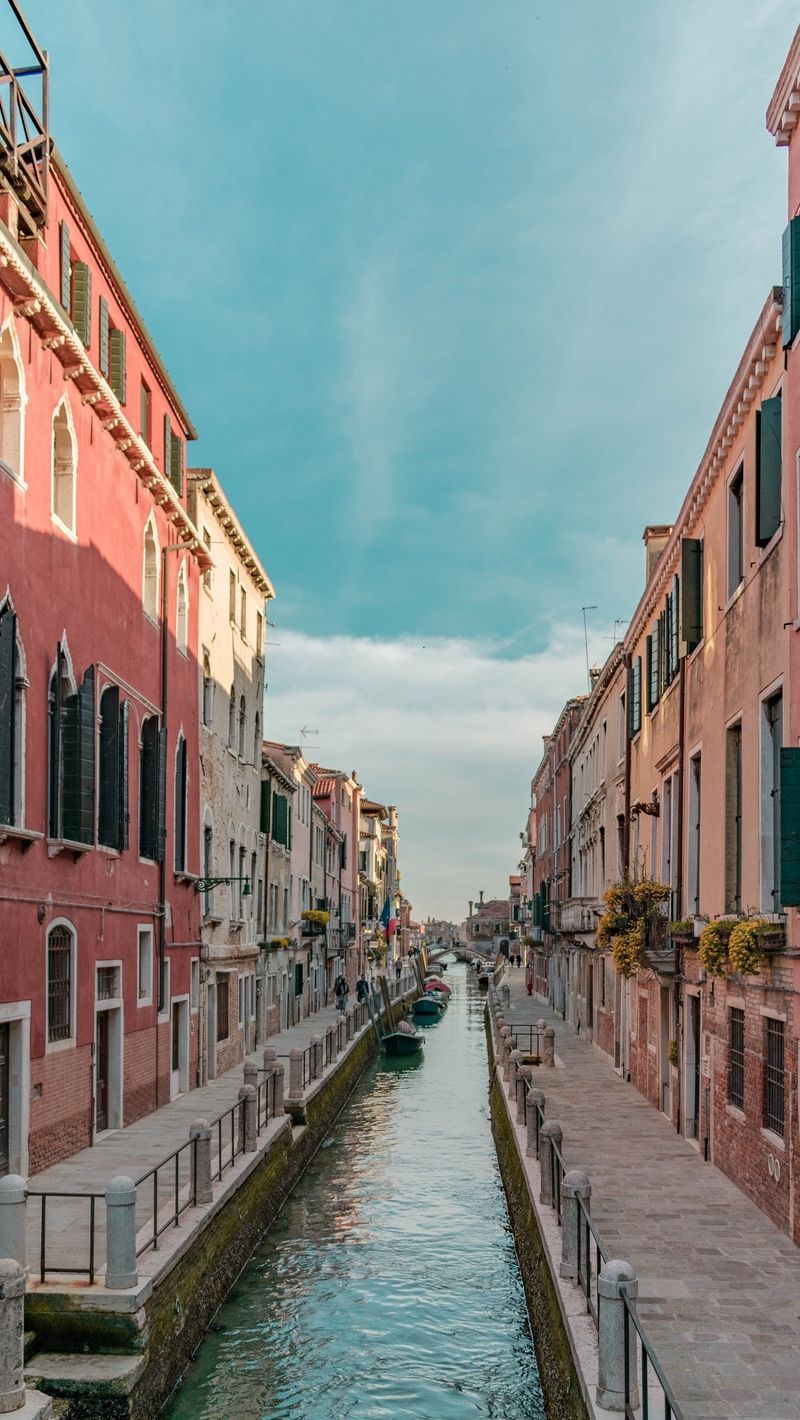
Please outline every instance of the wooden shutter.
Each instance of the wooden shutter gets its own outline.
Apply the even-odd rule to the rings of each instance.
[[[82,686],[75,694],[68,697],[64,707],[61,753],[62,833],[64,838],[77,843],[92,844],[94,837],[95,733],[95,674],[92,666],[86,673]]]
[[[14,823],[15,737],[16,625],[18,620],[7,604],[0,613],[0,824],[10,824]]]
[[[293,821],[293,810],[291,800],[286,799],[286,821],[287,831],[286,846],[291,851],[292,843]]]
[[[800,748],[780,748],[780,897],[782,906],[800,906]]]
[[[91,342],[91,270],[85,262],[75,262],[72,275],[72,315],[74,324],[78,334],[84,345],[88,348]]]
[[[635,736],[641,728],[641,681],[642,657],[637,657],[632,664],[629,676],[629,724],[631,737]]]
[[[65,311],[70,314],[71,308],[71,254],[69,228],[65,222],[61,222],[60,227],[60,301]]]
[[[117,846],[121,851],[129,847],[129,703],[126,699],[119,709],[119,727],[118,744],[119,758],[118,781],[118,805],[119,819],[117,839]]]
[[[158,861],[163,861],[165,856],[166,838],[166,805],[167,783],[167,733],[166,728],[160,728],[158,735],[157,778],[156,822],[156,851],[155,856]]]
[[[166,478],[171,479],[172,459],[172,439],[171,422],[169,414],[165,414],[164,419],[164,437],[163,441],[164,447],[164,474]]]
[[[119,732],[120,726],[119,703],[119,691],[116,686],[105,688],[100,700],[99,771],[98,841],[108,847],[119,848]]]
[[[791,345],[800,326],[800,217],[793,217],[783,233],[783,294],[782,317],[782,342],[784,347]]]
[[[703,638],[703,607],[702,603],[703,583],[703,543],[701,539],[683,538],[681,542],[681,581],[682,587],[681,608],[681,638],[689,652],[693,650]]]
[[[179,436],[173,435],[171,445],[169,476],[171,483],[180,497],[183,492],[183,443]]]
[[[777,530],[781,520],[781,418],[782,400],[779,396],[773,399],[764,400],[757,414],[756,508],[756,541],[759,546],[765,546]]]
[[[670,679],[674,679],[677,674],[679,662],[680,599],[679,578],[676,574],[673,578],[672,590],[669,596],[670,611],[669,618],[670,642],[670,666],[671,674]]]
[[[534,893],[533,900],[533,925],[540,928],[542,924],[542,899],[538,890]]]
[[[265,834],[269,834],[271,823],[271,816],[270,812],[271,804],[271,786],[268,780],[262,780],[261,785],[260,820],[260,831]]]
[[[175,767],[175,828],[174,865],[176,870],[183,871],[186,866],[186,810],[187,760],[186,741],[182,738],[179,743]]]
[[[107,378],[109,374],[109,308],[106,300],[102,295],[99,299],[99,366],[101,374]]]
[[[112,390],[121,404],[126,403],[126,344],[124,331],[112,327],[109,337],[110,357],[110,382]]]
[[[652,633],[647,635],[646,640],[645,674],[646,680],[646,706],[647,714],[651,712],[655,703],[653,699],[653,638]]]

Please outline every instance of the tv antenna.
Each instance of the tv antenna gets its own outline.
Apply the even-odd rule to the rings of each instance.
[[[306,724],[301,728],[300,735],[300,746],[302,751],[304,741],[313,738],[318,738],[319,732],[318,730],[310,729]]]
[[[587,621],[586,616],[587,611],[598,609],[597,605],[586,605],[582,607],[585,646],[587,684],[589,691],[591,691],[591,679],[589,662],[588,639]]]

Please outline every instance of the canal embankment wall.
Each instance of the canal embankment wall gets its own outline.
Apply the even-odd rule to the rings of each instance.
[[[63,1420],[145,1420],[157,1414],[184,1372],[230,1289],[347,1102],[357,1082],[380,1048],[374,1029],[368,1022],[304,1090],[301,1098],[287,1098],[286,1111],[269,1120],[250,1152],[241,1153],[213,1186],[210,1202],[190,1209],[163,1236],[158,1250],[143,1255],[136,1285],[118,1291],[101,1286],[49,1285],[28,1292],[25,1325],[33,1334],[25,1382],[66,1403]],[[418,993],[414,987],[401,998],[405,1006]]]

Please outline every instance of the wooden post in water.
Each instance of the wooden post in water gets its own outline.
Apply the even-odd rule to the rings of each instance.
[[[392,1010],[391,1001],[388,985],[385,974],[382,973],[379,978],[381,994],[390,1030],[394,1032],[394,1022]]]

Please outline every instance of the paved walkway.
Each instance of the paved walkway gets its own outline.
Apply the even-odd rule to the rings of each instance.
[[[526,996],[523,970],[512,970],[505,978],[511,989],[511,1009],[503,1013],[510,1024],[544,1020],[556,1028],[557,1069],[537,1071],[535,1083],[546,1092],[545,1115],[562,1124],[565,1163],[588,1171],[592,1186],[591,1212],[609,1253],[632,1263],[639,1278],[639,1312],[686,1420],[717,1416],[722,1420],[797,1420],[800,1415],[800,1252],[717,1168],[703,1162],[698,1153],[634,1087],[622,1081],[595,1048],[579,1037],[539,999]]]

